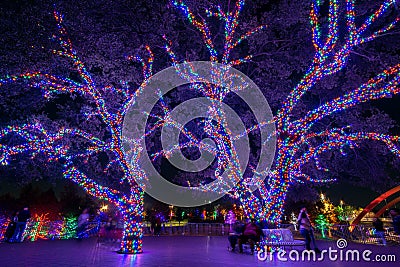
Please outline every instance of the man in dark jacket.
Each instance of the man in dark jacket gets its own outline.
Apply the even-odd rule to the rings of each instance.
[[[378,218],[380,217],[374,217],[373,219],[373,223],[372,223],[375,229],[375,232],[376,236],[380,238],[382,242],[383,245],[386,246],[385,231],[383,224],[383,222]]]
[[[17,220],[15,231],[13,236],[11,240],[13,241],[11,242],[22,242],[22,239],[24,231],[26,227],[27,222],[31,217],[28,206],[24,207],[22,211],[19,212],[18,217],[18,222]]]
[[[242,235],[244,230],[244,224],[240,221],[236,221],[233,227],[233,232],[229,233],[228,240],[230,244],[230,246],[229,250],[233,252],[234,252],[236,244],[237,244],[238,240]]]
[[[394,227],[394,232],[398,235],[400,235],[400,210],[397,208],[392,208],[389,212],[390,215],[392,219],[393,229]]]

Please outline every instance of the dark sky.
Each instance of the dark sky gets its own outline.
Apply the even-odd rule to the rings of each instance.
[[[324,192],[335,205],[339,205],[341,199],[347,204],[358,207],[364,207],[370,203],[374,199],[380,195],[379,193],[373,191],[368,188],[357,186],[352,185],[347,183],[338,183],[330,185],[327,189],[326,187]]]

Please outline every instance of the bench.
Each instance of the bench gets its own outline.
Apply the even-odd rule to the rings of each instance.
[[[301,240],[298,240],[294,239],[293,235],[290,229],[286,229],[282,228],[283,229],[263,229],[264,239],[263,237],[262,244],[263,246],[272,247],[278,247],[284,249],[288,247],[291,249],[296,246],[300,246],[305,247],[305,241]]]

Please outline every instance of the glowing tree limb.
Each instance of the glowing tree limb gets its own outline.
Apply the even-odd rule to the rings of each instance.
[[[354,7],[354,0],[346,0],[346,16],[349,34],[345,42],[341,48],[336,49],[338,29],[337,20],[333,17],[338,17],[337,1],[331,0],[329,11],[329,30],[324,43],[322,40],[319,28],[318,13],[319,7],[323,2],[315,0],[313,3],[310,15],[310,19],[313,27],[313,43],[316,50],[312,65],[309,68],[306,75],[290,93],[282,108],[277,114],[277,120],[278,128],[286,127],[290,117],[286,115],[291,113],[293,109],[304,94],[308,91],[315,85],[317,81],[323,79],[325,76],[333,74],[344,68],[350,53],[355,47],[366,42],[373,40],[381,34],[393,28],[400,19],[399,17],[387,26],[385,26],[371,34],[363,37],[363,33],[375,22],[377,18],[381,17],[389,8],[394,6],[395,1],[391,0],[386,1],[357,29],[354,21],[355,16]]]
[[[253,30],[246,33],[235,39],[235,34],[238,23],[238,18],[245,1],[238,0],[233,11],[224,12],[218,5],[215,11],[210,9],[206,10],[208,16],[213,16],[218,18],[225,23],[225,35],[224,48],[220,62],[229,65],[238,65],[250,59],[251,55],[245,57],[241,59],[230,59],[230,54],[231,50],[244,40],[248,38],[255,33],[265,28],[265,26],[260,26]],[[234,179],[239,185],[234,190],[233,195],[241,199],[243,203],[248,201],[249,205],[245,205],[244,210],[248,216],[254,217],[256,213],[253,211],[262,209],[259,199],[253,195],[248,186],[243,180],[243,175],[240,171],[238,159],[234,158],[236,154],[235,149],[232,145],[231,136],[229,132],[222,135],[215,135],[216,140],[223,140],[228,141],[229,150],[224,150],[223,156],[227,159],[231,158],[231,166],[237,166],[234,171],[235,175]],[[183,1],[171,1],[171,4],[181,10],[188,19],[190,23],[198,29],[202,35],[203,40],[211,55],[210,60],[218,63],[218,54],[215,49],[215,45],[212,40],[208,25],[204,19],[197,18]],[[218,102],[222,102],[228,91],[219,88],[206,82],[206,85],[193,87],[200,91],[213,102],[212,109],[217,112],[210,116],[217,118],[218,123],[225,126],[225,116],[218,107]],[[178,65],[178,61],[175,54],[172,50],[172,44],[166,38],[166,50],[169,55],[174,66]],[[190,81],[191,77],[197,74],[192,70],[181,70],[177,69],[177,73]],[[224,161],[218,158],[218,166],[216,169],[216,177],[218,177],[220,170],[224,169]],[[217,133],[219,127],[211,127],[214,133]]]
[[[318,156],[328,151],[339,149],[343,155],[345,155],[344,148],[347,147],[351,149],[356,147],[359,142],[368,140],[382,142],[385,144],[389,151],[398,157],[400,157],[400,153],[398,145],[395,143],[399,143],[400,137],[370,132],[370,133],[359,132],[348,134],[337,132],[332,132],[328,135],[326,135],[327,141],[315,147],[309,147],[307,151],[293,163],[292,170],[297,170],[296,173],[301,173],[301,169],[304,165],[312,160],[316,161],[316,165],[320,165]],[[329,171],[329,170],[320,166],[315,166],[320,170]],[[308,176],[304,176],[310,181],[314,181],[316,180]]]
[[[67,167],[63,174],[66,178],[74,182],[79,185],[89,194],[103,200],[109,201],[115,204],[118,204],[119,192],[117,191],[104,186],[102,186],[93,180],[88,178],[86,175],[81,172],[75,167]]]
[[[251,59],[251,55],[241,59],[230,59],[230,53],[238,44],[266,27],[265,25],[260,26],[246,33],[235,40],[234,36],[238,25],[238,19],[245,2],[244,0],[240,0],[236,1],[234,12],[223,12],[220,6],[216,6],[216,12],[209,9],[206,10],[207,15],[216,17],[225,22],[224,32],[225,36],[224,49],[220,61],[218,58],[218,53],[215,47],[216,46],[213,41],[210,30],[205,19],[197,17],[182,0],[172,0],[171,4],[182,11],[192,25],[202,34],[203,40],[210,53],[210,61],[218,62],[229,65],[237,65],[245,62]]]
[[[68,149],[68,146],[62,145],[61,141],[65,136],[74,137],[80,137],[85,139],[90,145],[92,151],[95,147],[98,150],[102,150],[107,149],[107,145],[95,137],[78,129],[72,129],[62,128],[57,132],[53,134],[48,132],[41,124],[26,124],[19,126],[11,126],[1,129],[0,134],[0,138],[4,138],[12,135],[16,135],[24,139],[24,143],[12,146],[0,144],[1,154],[0,162],[4,165],[7,165],[10,157],[22,153],[29,152],[34,158],[37,154],[41,153],[47,156],[49,161],[59,160],[62,157],[67,157]],[[84,154],[75,154],[74,157],[80,157]],[[94,152],[87,151],[91,154]],[[71,160],[71,156],[68,156]],[[88,154],[83,155],[87,156]]]
[[[218,54],[214,46],[209,28],[206,22],[203,18],[198,18],[192,13],[187,5],[181,0],[174,0],[176,1],[171,1],[171,4],[180,9],[187,17],[191,24],[197,28],[200,32],[202,35],[204,41],[210,54],[210,61],[214,61],[217,62],[217,58]]]
[[[390,97],[393,95],[398,94],[400,90],[400,64],[397,65],[384,71],[372,79],[355,90],[334,99],[309,112],[305,117],[297,121],[293,122],[294,127],[300,131],[306,131],[317,121],[325,117],[352,107],[361,103],[373,100]]]

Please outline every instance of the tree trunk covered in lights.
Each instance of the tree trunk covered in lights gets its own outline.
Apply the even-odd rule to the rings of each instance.
[[[143,222],[144,198],[144,192],[138,187],[136,186],[131,188],[131,197],[128,201],[124,201],[118,205],[120,214],[121,214],[124,223],[123,226],[123,233],[119,253],[126,254],[133,254],[142,253]]]
[[[281,219],[284,211],[284,204],[286,200],[287,194],[289,187],[288,185],[281,185],[283,186],[276,187],[271,188],[270,194],[268,196],[264,201],[265,201],[265,211],[264,216],[265,220],[272,224],[277,226],[281,223]]]
[[[143,223],[143,219],[141,213],[139,214],[136,212],[132,212],[132,210],[122,210],[121,212],[124,223],[123,234],[120,248],[119,253],[128,254],[134,254],[143,253],[142,249]]]

